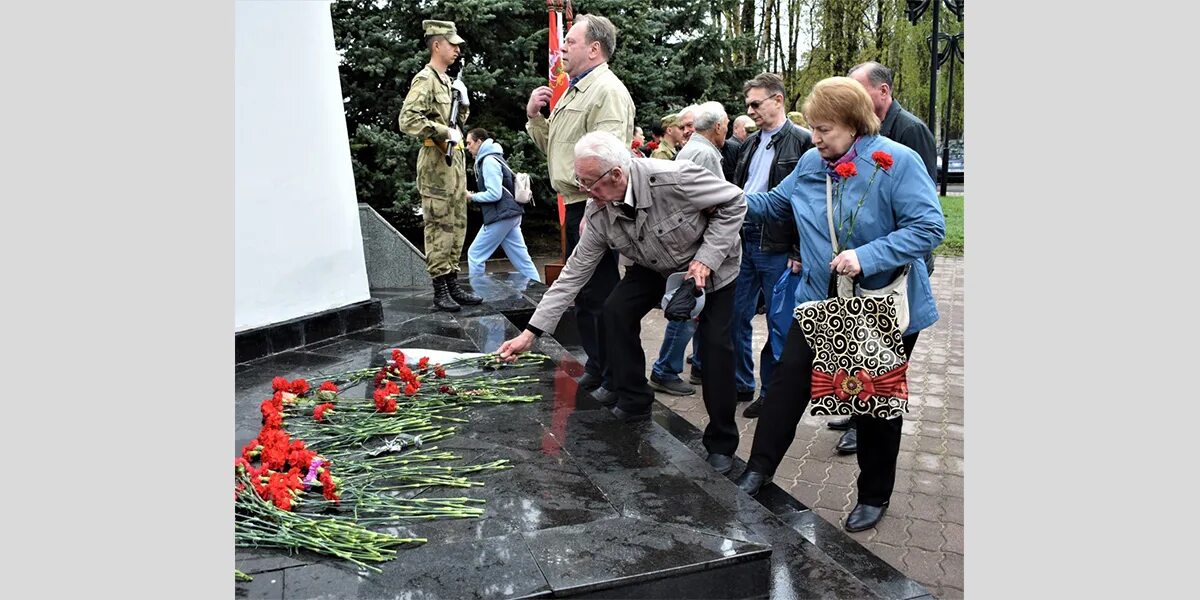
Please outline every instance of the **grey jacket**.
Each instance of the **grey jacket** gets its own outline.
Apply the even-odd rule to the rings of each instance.
[[[545,332],[553,332],[563,313],[589,279],[606,251],[614,250],[634,263],[666,276],[674,272],[685,271],[692,260],[699,261],[713,270],[705,289],[713,292],[733,283],[740,269],[741,253],[740,229],[747,209],[742,190],[706,169],[688,161],[632,158],[629,172],[636,217],[629,219],[617,204],[589,202],[585,210],[583,235],[558,277],[542,298],[528,324]]]
[[[724,177],[722,169],[722,156],[720,150],[708,139],[698,133],[694,133],[688,141],[676,156],[674,160],[688,160],[698,165],[706,168],[718,176]]]

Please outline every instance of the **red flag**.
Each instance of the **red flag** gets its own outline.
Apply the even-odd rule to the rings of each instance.
[[[553,91],[549,104],[551,112],[558,101],[568,88],[569,79],[564,68],[561,57],[561,50],[563,33],[562,26],[562,12],[552,10],[549,14],[549,69],[548,84]]]

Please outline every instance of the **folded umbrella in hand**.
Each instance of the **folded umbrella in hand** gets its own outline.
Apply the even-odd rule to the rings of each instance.
[[[703,310],[705,299],[704,288],[697,288],[693,279],[689,278],[685,279],[687,273],[675,273],[668,277],[665,293],[661,304],[666,318],[671,321],[685,321],[696,317]]]

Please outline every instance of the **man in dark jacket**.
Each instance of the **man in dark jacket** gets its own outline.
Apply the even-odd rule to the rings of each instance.
[[[856,65],[847,74],[864,86],[872,100],[874,111],[881,121],[880,134],[913,149],[921,157],[931,178],[936,182],[937,178],[936,155],[934,136],[924,122],[901,106],[892,96],[893,75],[891,70],[877,62],[870,61]],[[857,452],[857,433],[853,416],[829,421],[827,425],[830,429],[845,430],[836,447],[840,454],[851,454]],[[929,275],[934,272],[934,258],[931,252],[924,258]]]
[[[798,234],[793,219],[763,224],[744,222],[741,231],[743,250],[741,266],[735,290],[734,336],[738,401],[751,401],[755,387],[752,341],[752,320],[756,313],[758,295],[762,292],[767,306],[771,305],[774,287],[786,268],[799,273]],[[733,180],[746,193],[770,191],[793,171],[801,155],[813,147],[811,136],[786,118],[786,102],[782,77],[771,73],[763,73],[745,82],[743,87],[748,114],[758,129],[746,138],[741,149]],[[754,419],[761,407],[776,362],[770,337],[760,351],[760,397],[745,409],[742,415]]]

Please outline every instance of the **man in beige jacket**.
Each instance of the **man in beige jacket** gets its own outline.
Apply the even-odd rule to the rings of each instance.
[[[540,113],[548,105],[553,91],[547,86],[540,86],[532,92],[527,103],[527,130],[537,147],[546,154],[551,185],[563,197],[566,207],[566,254],[572,255],[580,240],[580,228],[588,195],[578,189],[574,181],[573,146],[586,132],[601,131],[611,133],[629,147],[632,141],[635,111],[632,99],[626,87],[608,67],[608,62],[616,48],[616,28],[607,18],[591,15],[579,15],[566,35],[562,49],[562,59],[570,79],[570,87],[557,102],[548,119]],[[578,381],[582,390],[593,391],[598,401],[611,401],[613,388],[607,361],[602,305],[619,279],[617,262],[612,253],[604,253],[576,300],[575,315],[583,348],[588,357],[584,376]]]
[[[731,326],[734,290],[741,259],[740,229],[747,208],[741,189],[690,161],[665,161],[630,157],[626,143],[605,131],[584,135],[573,147],[576,186],[595,200],[587,205],[584,234],[559,277],[545,293],[524,331],[498,348],[501,359],[512,361],[517,354],[529,350],[538,335],[555,330],[560,317],[603,258],[614,250],[632,263],[603,306],[615,396],[610,408],[614,415],[628,422],[649,419],[654,394],[645,379],[645,358],[640,337],[640,319],[660,304],[669,274],[684,271],[706,295],[697,333],[705,356],[704,402],[710,418],[703,437],[709,464],[721,474],[730,471],[739,436],[734,416],[736,404]]]

